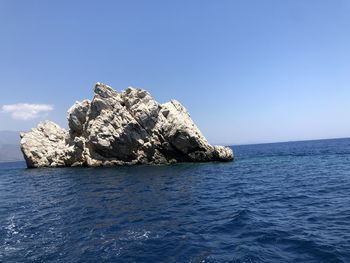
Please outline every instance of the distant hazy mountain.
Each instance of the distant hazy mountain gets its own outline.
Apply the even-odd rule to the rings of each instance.
[[[21,161],[23,160],[23,156],[20,149],[20,141],[19,132],[17,131],[0,131],[0,162]]]

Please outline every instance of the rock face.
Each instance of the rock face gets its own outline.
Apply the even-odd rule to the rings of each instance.
[[[141,89],[129,88],[122,92],[118,92],[106,85],[97,82],[94,89],[95,95],[92,101],[86,100],[74,104],[68,111],[69,132],[50,121],[43,122],[29,132],[21,134],[21,149],[23,153],[28,167],[96,166],[103,166],[133,164],[168,164],[181,162],[233,161],[233,153],[230,148],[210,145],[191,119],[186,109],[176,99],[161,105],[154,100],[148,92]]]

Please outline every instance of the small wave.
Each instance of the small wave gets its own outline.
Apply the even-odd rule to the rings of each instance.
[[[159,237],[158,235],[154,235],[151,231],[145,230],[126,230],[121,233],[118,239],[121,241],[144,241],[150,239],[154,239]]]
[[[224,218],[217,219],[213,221],[213,225],[215,225],[210,228],[210,232],[222,232],[226,233],[235,232],[235,230],[244,227],[245,223],[250,221],[249,215],[249,211],[246,209],[241,209],[243,210],[239,210],[232,213],[228,216]]]

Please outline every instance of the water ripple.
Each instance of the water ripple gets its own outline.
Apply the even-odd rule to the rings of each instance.
[[[320,141],[241,146],[235,147],[237,160],[232,163],[184,164],[154,167],[149,166],[88,169],[76,168],[26,170],[22,163],[0,164],[0,262],[199,262],[350,262],[350,139]]]

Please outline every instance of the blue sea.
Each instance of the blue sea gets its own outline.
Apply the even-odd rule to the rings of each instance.
[[[350,262],[350,139],[328,140],[235,146],[236,161],[228,163],[180,164],[168,166],[147,166],[96,168],[26,169],[24,162],[0,164],[0,262],[199,262]]]

